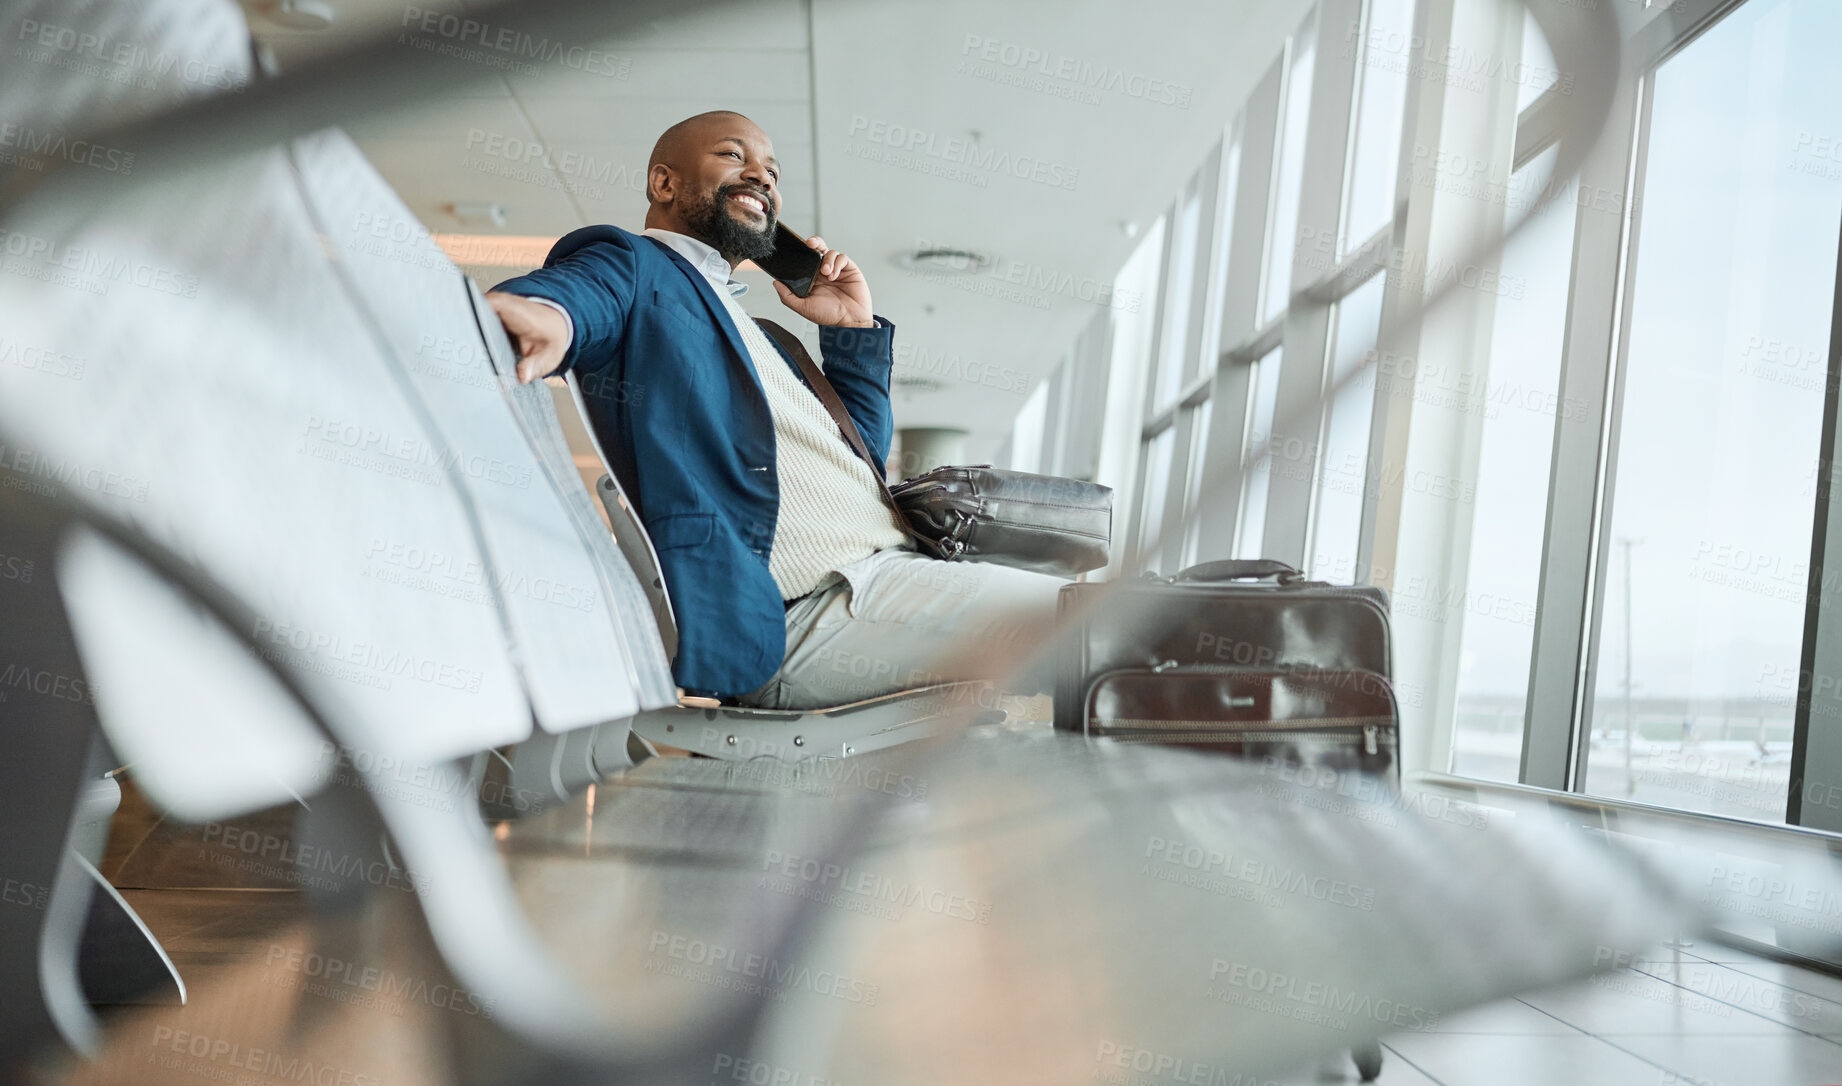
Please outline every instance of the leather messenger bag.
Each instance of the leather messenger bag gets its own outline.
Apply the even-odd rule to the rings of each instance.
[[[870,452],[834,388],[797,338],[774,322],[757,318],[756,323],[789,355],[854,452],[870,467],[885,502],[893,508],[898,524],[920,553],[940,560],[990,562],[1068,578],[1107,565],[1110,545],[1112,489],[1090,482],[998,469],[989,464],[943,467],[889,487],[883,479],[884,467]]]

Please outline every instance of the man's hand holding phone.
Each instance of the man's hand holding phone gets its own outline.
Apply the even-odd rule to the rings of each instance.
[[[569,345],[571,331],[567,318],[554,308],[518,295],[493,292],[485,296],[501,321],[519,357],[515,372],[519,383],[529,383],[556,371],[561,365]]]
[[[861,269],[845,254],[827,248],[822,238],[814,236],[806,239],[806,245],[820,254],[819,266],[807,296],[801,297],[778,278],[773,284],[785,306],[816,324],[855,327],[871,327],[874,323],[870,292]]]

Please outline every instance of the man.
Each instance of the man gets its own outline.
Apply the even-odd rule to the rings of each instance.
[[[649,161],[645,229],[641,236],[611,227],[590,227],[559,240],[542,270],[501,283],[488,297],[520,354],[519,381],[573,369],[590,387],[623,393],[588,398],[592,426],[656,547],[680,631],[674,674],[686,691],[776,708],[821,708],[941,680],[1000,677],[1027,648],[1022,638],[1052,622],[1059,579],[1000,566],[941,563],[912,551],[868,464],[855,454],[793,363],[735,300],[747,288],[729,277],[736,263],[770,254],[780,206],[779,166],[766,133],[740,114],[723,111],[689,117],[661,135]],[[814,287],[803,300],[776,281],[783,305],[819,325],[822,368],[880,466],[894,434],[889,390],[893,325],[874,314],[862,268],[815,236],[808,243],[823,254]],[[1039,678],[1010,685],[1026,695],[1047,687]]]

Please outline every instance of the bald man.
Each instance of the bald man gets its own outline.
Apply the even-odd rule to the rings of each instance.
[[[856,454],[786,351],[747,315],[737,299],[748,289],[730,276],[736,264],[770,254],[781,205],[779,164],[767,134],[741,114],[721,110],[688,118],[661,134],[649,161],[645,229],[638,235],[610,226],[588,227],[560,239],[539,271],[504,282],[487,295],[517,350],[520,382],[573,370],[582,380],[596,437],[658,551],[680,636],[673,674],[686,692],[771,708],[824,708],[937,681],[1002,677],[1024,648],[1018,639],[1053,620],[1059,579],[999,566],[940,562],[915,552],[877,483],[894,431],[889,389],[893,325],[873,313],[867,280],[855,261],[813,236],[807,243],[822,254],[815,284],[804,299],[776,280],[781,303],[818,326],[823,373],[855,423],[875,465]],[[1039,677],[1013,679],[1011,689],[1026,694],[1048,689]]]

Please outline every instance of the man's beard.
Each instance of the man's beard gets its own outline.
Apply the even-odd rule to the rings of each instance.
[[[699,238],[714,248],[734,266],[744,260],[764,258],[773,252],[776,220],[771,200],[764,192],[748,184],[737,183],[718,187],[710,200],[692,209],[686,216],[686,222],[696,231]],[[765,210],[764,224],[758,228],[742,221],[729,212],[730,194],[749,193],[760,198]]]

